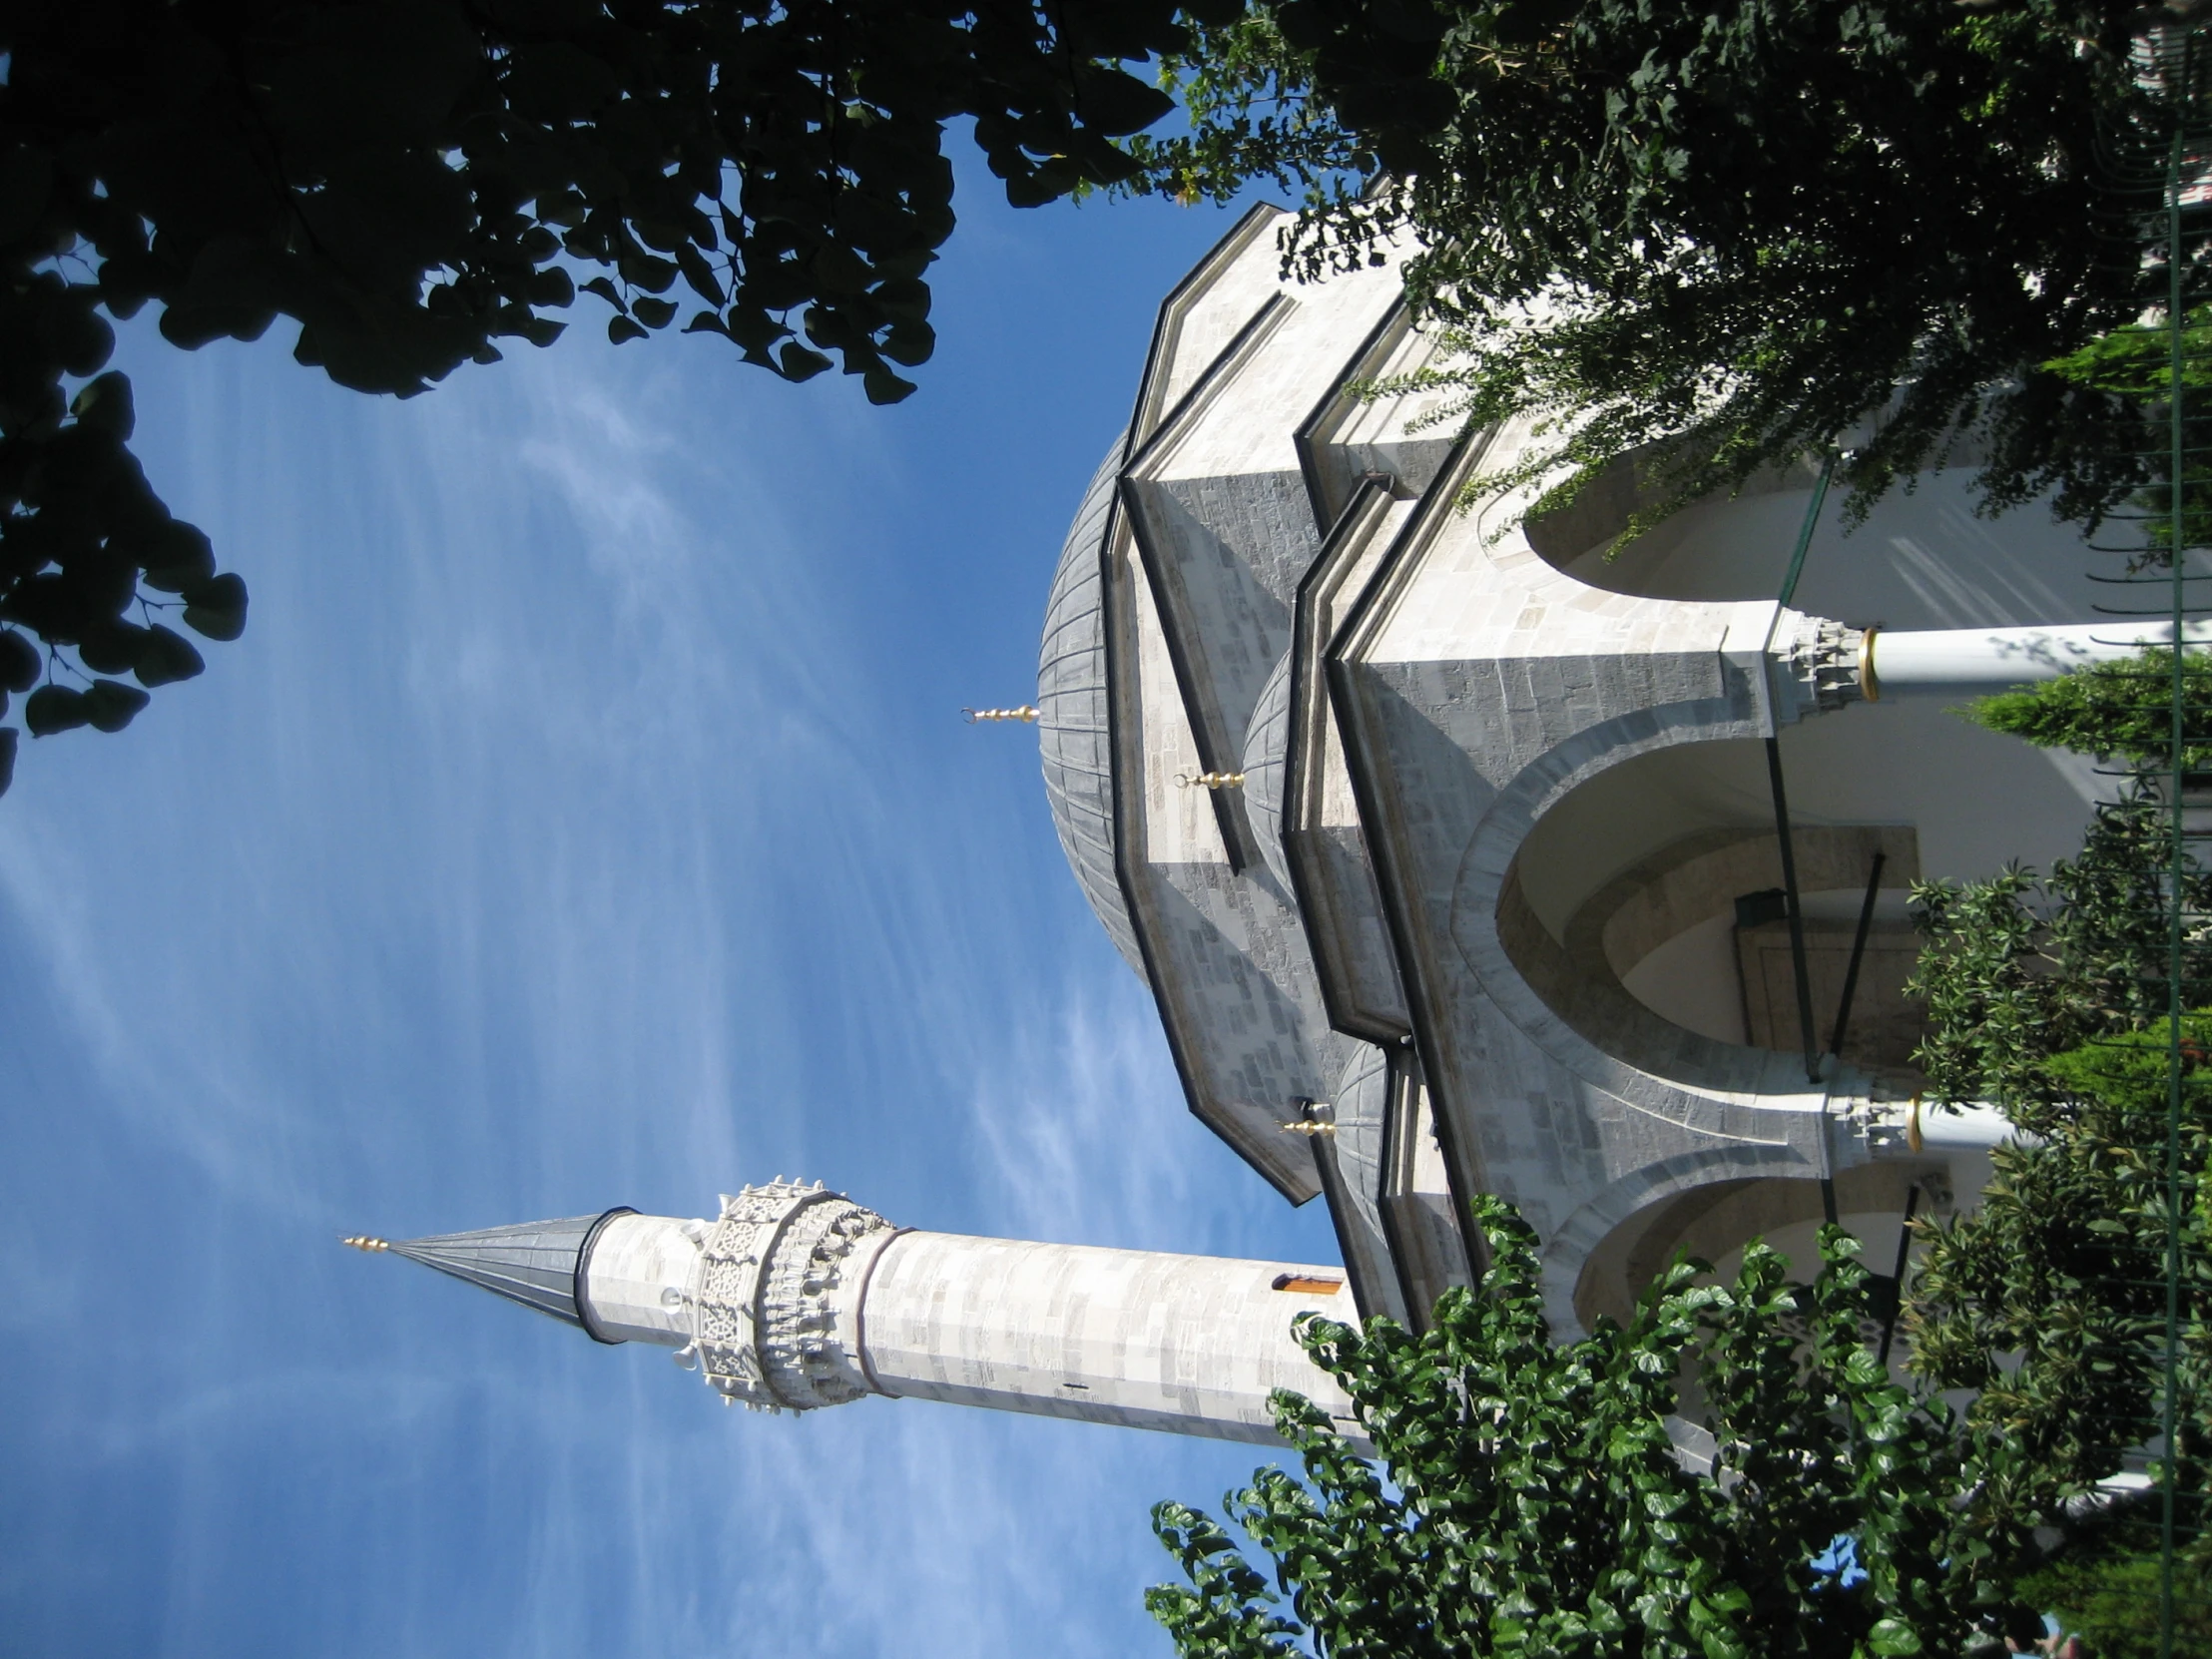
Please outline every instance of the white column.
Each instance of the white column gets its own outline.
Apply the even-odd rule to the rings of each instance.
[[[1357,1327],[1358,1316],[1340,1268],[1019,1242],[916,1232],[895,1237],[873,1264],[861,1300],[857,1336],[869,1381],[886,1393],[1264,1443],[1278,1443],[1267,1402],[1273,1388],[1291,1388],[1313,1398],[1365,1447],[1343,1390],[1304,1354],[1291,1333],[1294,1316],[1308,1309]]]
[[[1860,690],[1871,702],[1909,696],[1959,696],[2000,691],[2012,686],[2056,678],[2076,668],[2133,657],[2144,647],[2166,648],[2173,642],[2172,624],[2115,618],[2103,622],[2029,627],[1916,631],[1869,630],[1862,646]],[[2186,647],[2212,646],[2212,624],[2185,623],[2182,637]]]

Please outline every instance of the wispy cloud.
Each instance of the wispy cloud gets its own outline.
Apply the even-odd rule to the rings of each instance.
[[[655,1353],[608,1350],[400,1263],[337,1252],[332,1232],[461,1228],[622,1203],[699,1214],[720,1190],[774,1173],[821,1175],[902,1222],[1130,1246],[1272,1253],[1327,1230],[1288,1211],[1185,1113],[1148,998],[1084,911],[1045,823],[1027,734],[961,728],[959,699],[1019,691],[1061,513],[1113,411],[1069,422],[1067,478],[1018,459],[1040,421],[977,371],[970,456],[921,423],[892,428],[840,392],[735,380],[720,358],[575,350],[521,359],[402,406],[331,392],[267,354],[134,357],[150,470],[255,585],[254,626],[124,736],[36,745],[0,818],[0,984],[28,987],[0,1017],[18,1051],[0,1184],[0,1244],[20,1293],[4,1321],[15,1367],[0,1476],[20,1498],[0,1527],[0,1617],[51,1646],[166,1654],[669,1654],[810,1645],[862,1654],[1126,1654],[1151,1642],[1136,1592],[1164,1569],[1142,1520],[1154,1497],[1212,1495],[1256,1461],[1249,1449],[910,1402],[869,1401],[794,1422],[725,1411]]]

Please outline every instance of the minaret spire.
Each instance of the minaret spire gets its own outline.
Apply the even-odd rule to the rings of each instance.
[[[594,1239],[612,1217],[636,1213],[624,1206],[596,1214],[394,1242],[365,1236],[342,1240],[352,1248],[403,1256],[584,1330],[597,1340],[608,1341],[586,1316],[583,1274]]]

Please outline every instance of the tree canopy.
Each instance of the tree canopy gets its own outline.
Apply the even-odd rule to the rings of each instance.
[[[1841,1228],[1823,1233],[1823,1269],[1810,1287],[1789,1285],[1787,1261],[1762,1245],[1749,1248],[1733,1285],[1700,1284],[1702,1265],[1679,1261],[1649,1288],[1626,1327],[1604,1319],[1587,1338],[1554,1346],[1543,1315],[1533,1234],[1502,1200],[1478,1199],[1474,1216],[1489,1254],[1479,1286],[1446,1292],[1421,1337],[1376,1318],[1365,1332],[1302,1315],[1307,1350],[1348,1388],[1383,1468],[1357,1457],[1316,1407],[1292,1393],[1275,1396],[1278,1425],[1303,1456],[1305,1480],[1271,1467],[1224,1501],[1230,1517],[1275,1566],[1272,1586],[1219,1523],[1181,1502],[1158,1505],[1153,1524],[1187,1578],[1146,1598],[1186,1659],[1418,1659],[1486,1655],[1730,1659],[1958,1654],[1974,1628],[2006,1610],[1983,1597],[1975,1568],[1987,1554],[1953,1504],[1965,1481],[1948,1414],[1898,1386],[1861,1341],[1870,1278]],[[1702,1395],[1716,1447],[1710,1471],[1683,1457],[1667,1425],[1687,1389]]]
[[[2083,1502],[2138,1449],[2163,1437],[2168,1250],[2179,1268],[2174,1410],[2173,1468],[2186,1558],[2181,1630],[2212,1639],[2212,1541],[2200,1533],[2212,1491],[2212,1206],[2203,1183],[2212,1148],[2212,1012],[2187,1015],[2182,1028],[2178,1183],[2168,1183],[2171,818],[2156,785],[2173,763],[2172,653],[2150,651],[1976,703],[1968,713],[1990,729],[2124,763],[2120,797],[2097,810],[2079,854],[2043,875],[2013,867],[1979,882],[1924,884],[1914,895],[1927,941],[1914,984],[1931,1010],[1923,1060],[1934,1106],[1977,1099],[1999,1105],[2019,1133],[1993,1153],[1994,1179],[1977,1207],[1939,1227],[1923,1223],[1924,1261],[1906,1306],[1913,1368],[1930,1387],[1976,1390],[1967,1415],[2006,1447],[2007,1461],[1987,1471],[1977,1497],[2024,1535],[2037,1526],[2064,1533],[2070,1546],[2039,1578],[2048,1593],[2099,1606],[2111,1647],[2124,1645],[2110,1586],[2140,1580],[2156,1529]],[[2201,770],[2212,666],[2193,653],[2181,665],[2183,766]],[[2181,1002],[2200,1009],[2212,998],[2212,940],[2195,924],[2182,932]],[[2193,917],[2212,909],[2212,873],[2185,857],[2177,902]]]
[[[2137,399],[2045,368],[2166,299],[2165,261],[2142,256],[2160,198],[2175,101],[2149,68],[2154,14],[2115,0],[1741,0],[1682,7],[1631,0],[1280,0],[1201,37],[1170,71],[1191,116],[1191,132],[1139,141],[1148,169],[1126,188],[1224,196],[1263,173],[1310,193],[1287,259],[1308,274],[1368,259],[1384,236],[1409,240],[1408,292],[1456,353],[1420,381],[1458,392],[1442,416],[1481,425],[1510,414],[1546,414],[1555,442],[1499,488],[1661,444],[1656,515],[1808,451],[1843,446],[1854,511],[1945,452],[1978,458],[1983,501],[2002,508],[2055,486],[2061,511],[2094,522],[2141,482]],[[2201,242],[2190,245],[2189,288],[2201,286]]]
[[[934,345],[926,272],[954,225],[947,130],[964,125],[1018,207],[1125,180],[1135,169],[1120,141],[1164,115],[1170,99],[1127,67],[1191,45],[1184,13],[1225,22],[1234,0],[24,0],[0,11],[0,689],[33,693],[22,714],[31,733],[127,724],[151,687],[201,671],[199,653],[159,618],[173,614],[212,639],[235,638],[246,620],[244,583],[218,571],[205,536],[170,517],[130,454],[130,388],[106,367],[116,319],[156,305],[163,337],[183,347],[261,336],[281,315],[297,325],[293,356],[349,388],[408,397],[512,340],[549,344],[581,290],[596,296],[618,343],[673,326],[721,337],[745,360],[796,381],[841,366],[876,403],[903,399]],[[0,789],[14,761],[15,730],[0,727]]]

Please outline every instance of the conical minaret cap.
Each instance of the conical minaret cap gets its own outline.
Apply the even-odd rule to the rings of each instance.
[[[583,1329],[601,1342],[585,1312],[583,1276],[591,1244],[598,1231],[614,1216],[636,1213],[627,1207],[618,1207],[598,1214],[392,1242],[388,1250]]]

